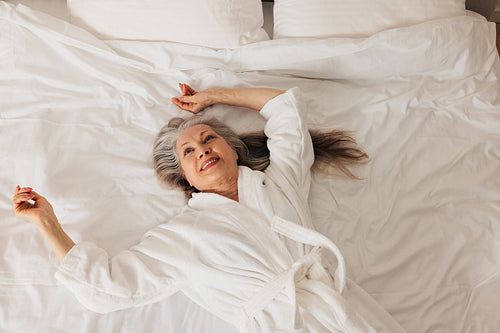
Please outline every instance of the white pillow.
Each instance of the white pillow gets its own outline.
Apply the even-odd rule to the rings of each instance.
[[[466,15],[465,0],[306,0],[275,0],[274,9],[274,15],[273,38],[304,37],[315,37],[319,38],[328,37],[367,37],[384,30],[412,25],[435,19],[457,16]]]
[[[204,46],[212,48],[232,48],[251,43],[270,39],[262,28],[263,22],[263,15],[262,4],[260,0],[67,0],[67,4],[72,23],[85,29],[101,39],[117,39],[159,41],[169,41]]]

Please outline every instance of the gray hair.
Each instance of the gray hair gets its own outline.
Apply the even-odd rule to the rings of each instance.
[[[184,176],[175,148],[177,140],[184,130],[192,126],[203,124],[209,126],[231,146],[235,149],[238,155],[238,165],[243,165],[255,170],[264,171],[270,163],[270,155],[267,145],[267,138],[263,131],[246,133],[238,135],[229,127],[215,118],[201,115],[195,115],[190,118],[174,118],[161,129],[155,140],[153,151],[153,160],[155,173],[160,182],[169,187],[182,190],[189,197],[198,190],[190,185]],[[349,133],[341,130],[331,130],[326,132],[310,131],[312,141],[314,149],[315,160],[313,168],[328,175],[339,175],[354,179],[360,179],[351,172],[349,168],[358,164],[368,163],[369,157],[362,149],[358,147],[356,142]]]
[[[155,173],[160,182],[169,187],[182,190],[189,197],[198,190],[190,185],[185,178],[180,164],[180,160],[175,149],[176,143],[179,137],[185,129],[193,126],[202,124],[210,126],[218,135],[225,139],[228,144],[235,149],[238,155],[238,164],[242,165],[246,165],[255,169],[255,159],[249,154],[249,150],[243,139],[228,126],[222,122],[213,117],[199,115],[195,115],[186,119],[177,117],[170,120],[168,124],[162,127],[154,142],[153,153],[153,160]],[[264,162],[266,168],[269,163],[268,157]],[[261,160],[256,162],[261,164]]]

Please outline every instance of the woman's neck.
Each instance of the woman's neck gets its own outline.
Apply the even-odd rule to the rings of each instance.
[[[218,194],[226,197],[233,200],[238,202],[239,201],[238,188],[236,187],[235,189],[225,192],[219,192]]]
[[[211,184],[211,186],[204,189],[197,189],[201,192],[208,193],[214,193],[228,198],[235,201],[239,202],[238,183],[238,173],[237,173],[231,177],[226,177],[221,181]]]
[[[239,202],[238,187],[237,180],[231,183],[227,185],[229,186],[219,187],[216,189],[205,191],[203,192],[208,192],[215,193],[228,198],[235,201]]]

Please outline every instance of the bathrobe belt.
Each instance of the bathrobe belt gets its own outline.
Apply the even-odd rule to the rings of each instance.
[[[317,251],[314,251],[302,257],[294,263],[286,270],[277,275],[270,281],[263,286],[261,290],[244,305],[243,312],[247,320],[253,318],[256,314],[264,309],[279,293],[283,291],[292,298],[295,304],[296,287],[303,279],[307,278],[311,280],[319,280],[326,283],[331,282],[330,276],[321,264],[321,259]],[[275,215],[272,224],[272,230],[290,239],[319,248],[324,248],[329,250],[337,257],[337,268],[334,274],[334,281],[331,287],[341,294],[346,286],[346,271],[344,259],[341,253],[334,243],[324,236],[316,231],[285,220]]]

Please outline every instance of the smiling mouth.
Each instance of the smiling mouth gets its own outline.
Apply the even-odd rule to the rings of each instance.
[[[205,162],[204,162],[200,170],[201,171],[203,171],[209,168],[215,164],[219,161],[219,158],[212,158]]]

